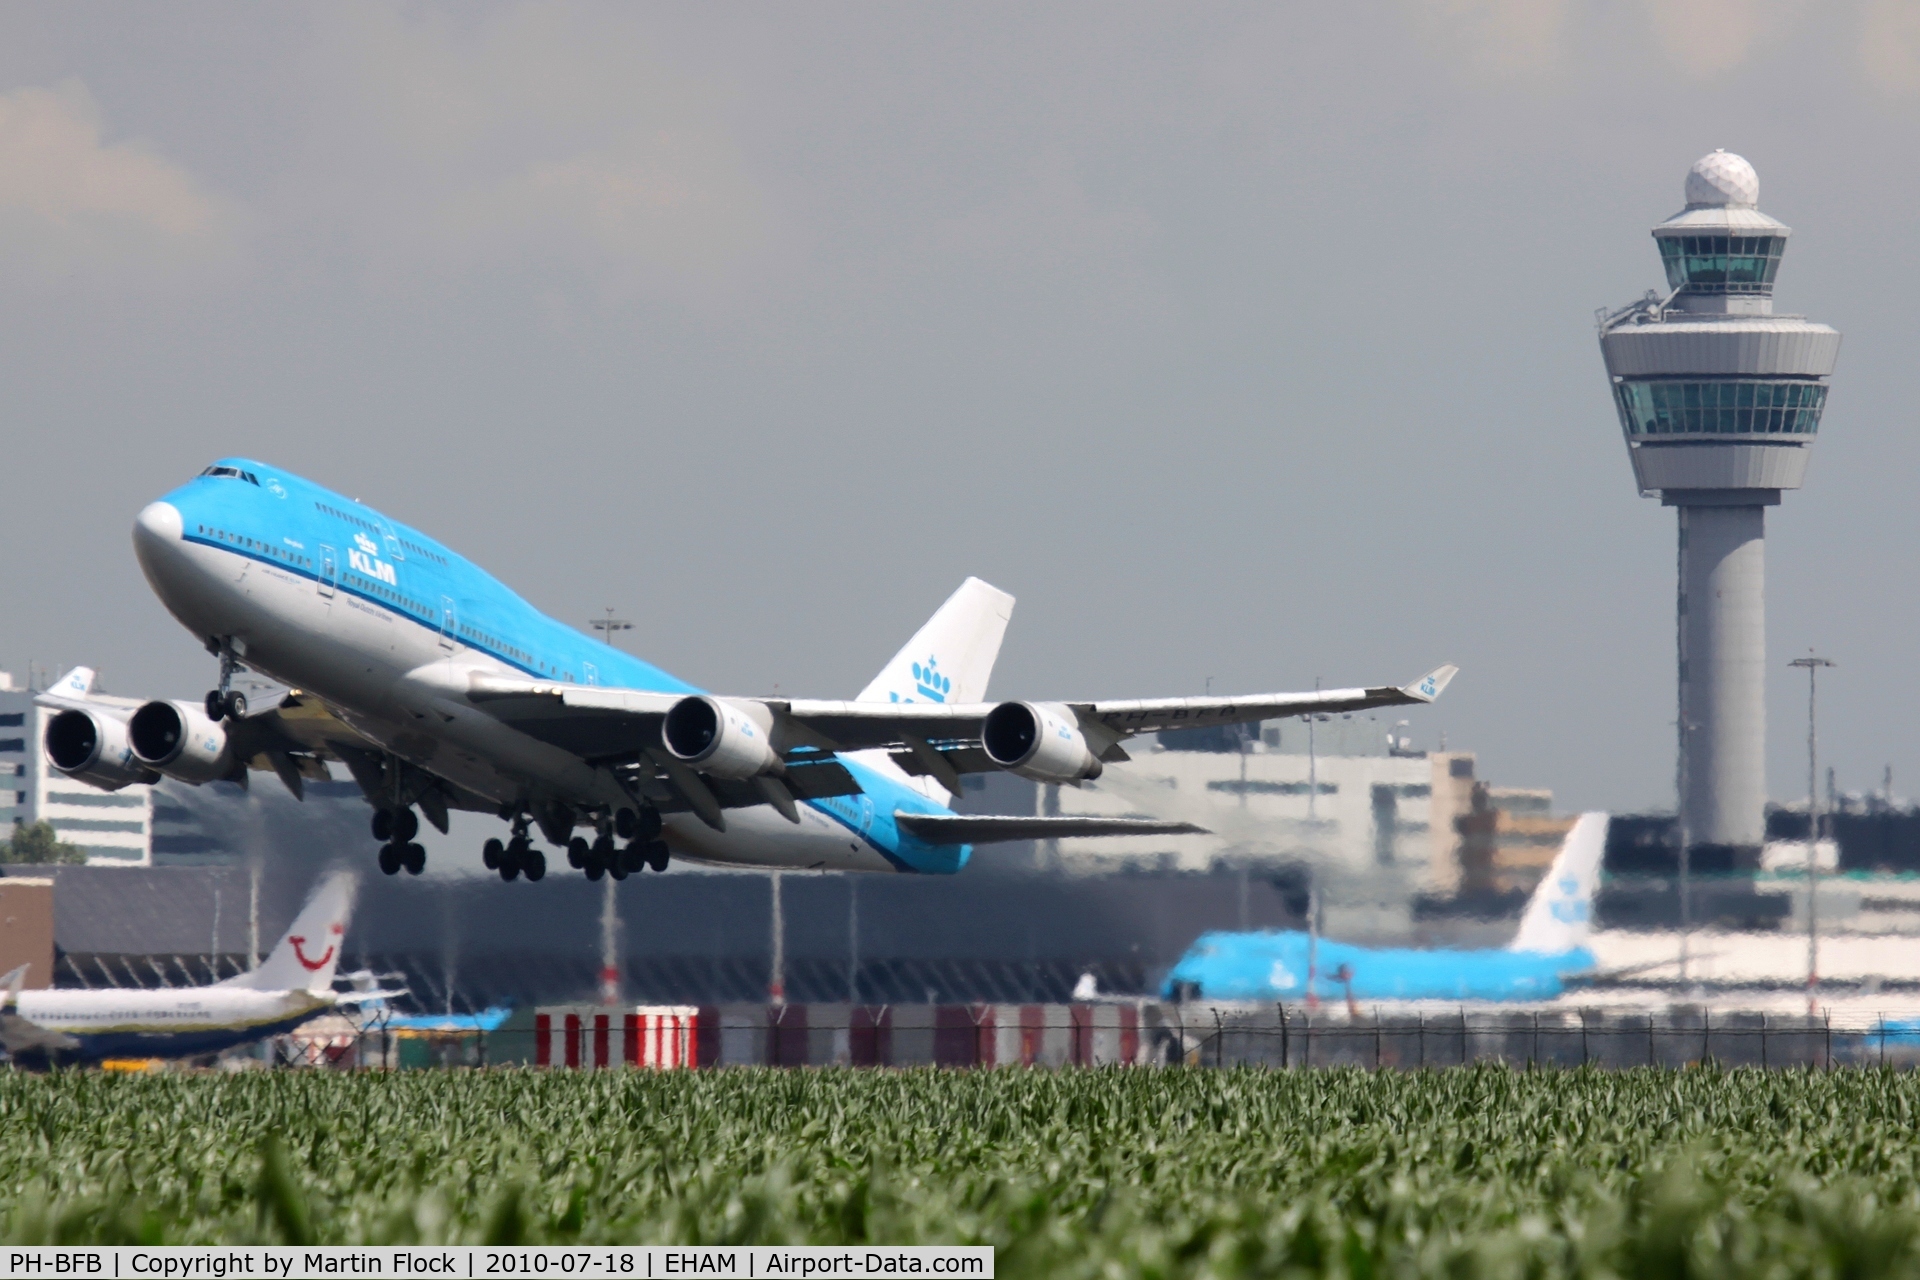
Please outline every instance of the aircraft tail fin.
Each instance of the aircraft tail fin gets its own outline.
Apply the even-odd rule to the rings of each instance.
[[[1602,811],[1581,814],[1565,838],[1560,851],[1529,902],[1516,935],[1508,950],[1553,955],[1584,947],[1590,933],[1593,910],[1610,817]]]
[[[340,871],[322,880],[261,967],[221,984],[261,990],[305,990],[315,993],[331,992],[334,975],[341,956],[345,929],[350,918],[356,882],[351,874]]]
[[[1014,597],[977,578],[969,577],[857,697],[861,702],[972,703],[984,701],[986,689],[1013,608]]]
[[[43,692],[47,696],[75,700],[86,700],[93,692],[96,682],[96,673],[94,669],[78,665],[63,675]]]

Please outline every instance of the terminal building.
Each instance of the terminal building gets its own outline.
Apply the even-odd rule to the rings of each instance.
[[[61,841],[82,848],[90,865],[143,866],[152,865],[153,787],[135,784],[111,793],[65,777],[47,766],[41,746],[49,713],[34,704],[34,690],[16,687],[10,673],[0,672],[0,836],[11,836],[13,829],[46,820]]]

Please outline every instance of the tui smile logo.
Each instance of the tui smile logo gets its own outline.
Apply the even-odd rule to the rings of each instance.
[[[335,947],[331,941],[325,951],[316,959],[309,959],[304,950],[307,939],[303,936],[288,935],[287,941],[291,944],[297,961],[308,971],[318,971],[332,959],[335,953]],[[330,928],[329,933],[337,939],[343,932],[343,926],[336,922]]]
[[[291,944],[298,962],[309,971],[317,971],[331,959],[334,953],[332,944],[316,959],[309,959],[303,948],[307,940],[304,936],[291,936],[287,939]]]

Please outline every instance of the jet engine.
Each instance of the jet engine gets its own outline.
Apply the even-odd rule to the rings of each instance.
[[[182,702],[150,701],[135,711],[128,724],[128,735],[134,756],[143,764],[171,778],[196,785],[232,776],[235,767],[224,726],[210,720],[199,706]]]
[[[48,760],[60,773],[106,790],[117,790],[129,784],[157,782],[159,776],[141,763],[131,751],[127,722],[97,710],[67,709],[53,716],[48,723],[43,746]]]
[[[690,696],[677,702],[665,715],[661,732],[667,751],[679,761],[719,778],[742,779],[781,772],[782,761],[770,742],[771,713],[760,704],[725,701],[703,696]]]
[[[1049,784],[1075,783],[1099,777],[1103,767],[1085,740],[1073,711],[1060,704],[1008,702],[995,706],[982,723],[982,745],[993,763],[1022,777]]]

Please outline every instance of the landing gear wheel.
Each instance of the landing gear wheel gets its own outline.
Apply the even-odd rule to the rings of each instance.
[[[666,871],[670,861],[670,851],[668,845],[663,840],[655,839],[648,844],[647,864],[657,873]]]
[[[536,882],[542,879],[546,873],[546,860],[543,852],[536,850],[531,850],[523,863],[522,869],[526,879],[530,882]]]
[[[223,709],[226,717],[238,721],[246,716],[248,703],[244,695],[238,691],[229,691],[223,699]]]
[[[416,814],[409,808],[395,811],[392,816],[394,840],[403,843],[412,841],[419,831],[419,821]]]
[[[620,840],[629,840],[634,836],[638,821],[634,811],[630,809],[622,808],[614,814],[614,833]]]
[[[573,837],[568,844],[567,857],[569,865],[576,869],[583,869],[587,866],[590,854],[589,843],[582,837]]]
[[[508,866],[523,867],[534,853],[528,840],[524,835],[517,836],[508,843],[499,864],[502,869]]]
[[[663,818],[657,809],[649,807],[640,811],[635,834],[644,842],[658,839],[663,828]]]
[[[498,870],[501,880],[510,882],[518,877],[520,871],[520,865],[514,861],[504,861]]]
[[[505,848],[502,842],[496,838],[490,838],[483,844],[482,859],[484,867],[490,871],[498,869],[505,854]]]
[[[584,869],[586,877],[591,881],[599,881],[605,873],[605,868],[597,862],[589,862]]]
[[[425,866],[426,854],[423,846],[417,843],[410,843],[405,846],[403,864],[410,875],[417,876],[423,872]]]
[[[218,690],[208,691],[205,698],[204,707],[208,719],[217,722],[224,718],[226,711],[223,697]]]
[[[374,838],[383,842],[390,842],[394,836],[394,818],[393,811],[383,808],[375,810],[371,822],[371,830]]]
[[[627,877],[628,873],[622,863],[617,852],[612,859],[606,864],[607,873],[616,881],[624,881]]]
[[[623,871],[630,874],[642,871],[646,864],[646,852],[644,844],[636,840],[621,850],[619,854],[619,862]]]
[[[399,852],[393,844],[386,844],[381,847],[378,857],[378,864],[384,875],[394,876],[400,869],[401,861]]]

